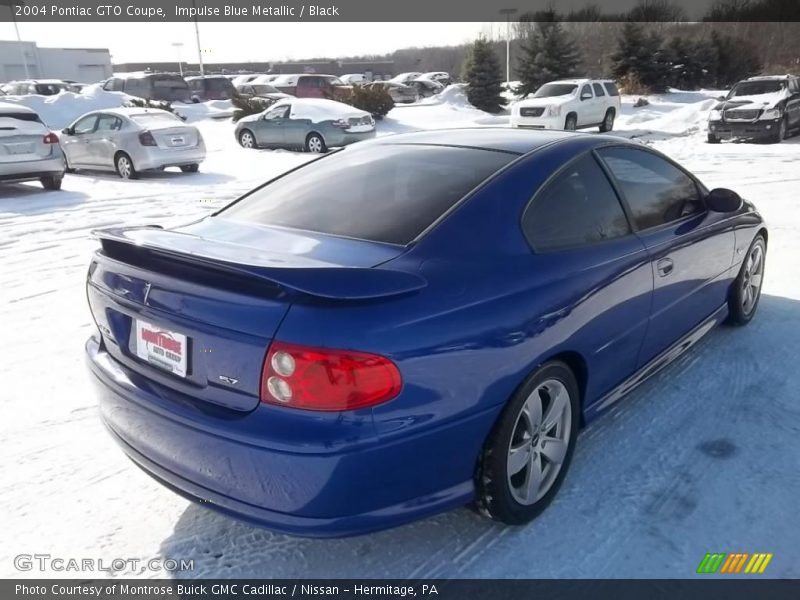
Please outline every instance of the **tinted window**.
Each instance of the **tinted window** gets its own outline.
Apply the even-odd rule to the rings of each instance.
[[[553,97],[573,94],[577,88],[577,84],[546,84],[539,88],[534,95],[534,97]]]
[[[598,97],[605,96],[605,93],[601,84],[597,83],[592,84],[595,96]]]
[[[207,79],[206,82],[207,89],[210,91],[225,92],[229,91],[232,87],[230,81],[224,78],[218,78],[214,79]]]
[[[352,148],[316,161],[271,183],[223,211],[220,217],[397,244],[408,244],[482,181],[516,158],[516,154],[466,148],[414,145],[370,145],[366,148]]]
[[[618,96],[619,92],[614,82],[605,82],[604,85],[606,90],[610,96]]]
[[[697,187],[692,179],[682,171],[657,155],[643,150],[624,148],[609,148],[598,151],[619,184],[633,214],[634,220],[638,228],[643,229],[661,225],[704,210]]]
[[[593,97],[592,90],[591,92],[591,88],[588,84],[581,87],[581,97],[583,98],[584,96]]]
[[[164,89],[184,90],[189,88],[187,84],[182,78],[177,76],[154,76],[150,78],[153,88]]]
[[[0,112],[0,118],[10,118],[22,121],[42,123],[38,115],[34,113],[20,112]]]
[[[523,215],[523,231],[531,244],[537,251],[550,251],[583,245],[620,237],[630,233],[630,228],[623,210],[615,193],[603,171],[592,156],[587,155],[570,165],[536,195],[533,202]]]

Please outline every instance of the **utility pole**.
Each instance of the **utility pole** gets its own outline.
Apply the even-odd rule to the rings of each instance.
[[[22,4],[15,0],[0,0],[0,5],[8,6],[15,31],[19,50],[25,74],[25,79],[30,79],[28,63],[23,43],[21,38],[15,13],[14,6]]]
[[[198,22],[196,14],[196,0],[192,0],[192,5],[195,10],[194,23],[196,39],[199,67],[201,76],[204,75],[204,69],[200,39]]]
[[[499,10],[499,13],[506,16],[507,25],[506,32],[506,80],[507,88],[510,84],[510,52],[511,30],[511,16],[519,11],[515,8],[505,8]]]
[[[179,72],[181,77],[183,77],[181,50],[184,44],[181,42],[173,42],[171,45],[176,48],[177,52],[178,60]]]

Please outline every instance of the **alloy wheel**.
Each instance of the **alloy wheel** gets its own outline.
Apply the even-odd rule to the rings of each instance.
[[[742,309],[745,315],[749,315],[753,311],[758,300],[763,279],[764,261],[764,250],[761,244],[756,243],[752,248],[747,260],[744,273],[742,279]]]
[[[132,172],[132,165],[129,158],[123,155],[118,158],[117,163],[117,169],[120,176],[125,179],[130,179]]]
[[[509,488],[514,499],[521,504],[528,505],[534,504],[548,492],[556,480],[566,457],[572,428],[572,414],[569,392],[563,383],[555,379],[548,379],[536,387],[531,393],[522,407],[517,419],[508,449],[507,466],[507,475]]]

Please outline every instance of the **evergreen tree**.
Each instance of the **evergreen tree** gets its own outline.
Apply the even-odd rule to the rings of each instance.
[[[712,31],[710,40],[716,49],[717,58],[716,71],[713,83],[716,87],[725,88],[740,80],[758,74],[762,67],[759,55],[752,44],[746,40],[722,34],[716,31]]]
[[[534,92],[542,85],[550,81],[575,76],[580,60],[578,48],[571,36],[564,30],[561,23],[556,20],[540,21],[530,31],[525,42],[522,46],[522,55],[519,61],[517,69],[521,84],[516,91],[523,96]]]
[[[665,90],[670,84],[672,80],[672,68],[674,64],[673,50],[667,46],[663,45],[661,36],[655,31],[647,34],[639,23],[628,22],[624,26],[618,42],[618,49],[611,55],[612,66],[611,70],[615,78],[619,80],[631,91],[641,88],[645,91],[659,92]]]
[[[503,100],[501,96],[502,88],[501,84],[503,79],[500,63],[490,43],[485,38],[479,37],[470,47],[464,67],[463,78],[467,85],[467,97],[470,103],[477,108],[492,113],[499,113],[503,107]]]

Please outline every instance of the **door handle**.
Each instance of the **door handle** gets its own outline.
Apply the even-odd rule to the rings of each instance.
[[[674,267],[674,263],[671,259],[668,258],[657,261],[657,269],[659,276],[664,277],[670,275],[673,271]]]

